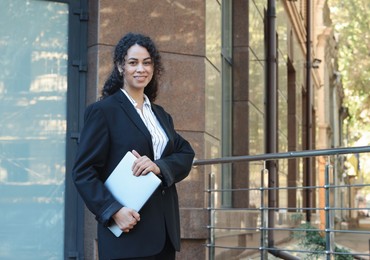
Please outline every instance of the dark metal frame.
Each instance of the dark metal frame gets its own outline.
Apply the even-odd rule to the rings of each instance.
[[[88,0],[42,0],[47,1],[65,3],[69,5],[68,42],[68,77],[67,100],[67,122],[66,145],[66,159],[65,196],[65,218],[64,241],[64,259],[84,259],[84,205],[73,184],[71,176],[71,172],[77,148],[79,133],[83,123],[83,114],[85,106],[85,101],[87,70],[87,32],[88,10]]]
[[[277,140],[277,86],[277,43],[276,20],[276,0],[267,0],[266,21],[266,56],[266,104],[265,111],[266,115],[265,130],[265,149],[266,153],[276,153],[278,145]],[[277,161],[267,161],[268,177],[268,187],[276,187],[278,179],[277,176]],[[275,190],[272,189],[268,191],[268,203],[269,207],[276,207],[277,201],[277,194]],[[272,231],[268,231],[268,245],[272,247],[274,244],[274,239]],[[269,216],[268,218],[269,226],[274,226],[273,212],[268,212]]]
[[[66,168],[65,187],[65,216],[64,239],[64,260],[74,259],[79,260],[84,259],[84,204],[77,192],[72,181],[71,172],[77,148],[79,133],[83,124],[83,117],[86,101],[87,59],[87,40],[88,0],[38,0],[40,1],[66,3],[69,7],[68,36],[68,71],[67,104],[67,122],[66,145],[66,160],[65,164]]]

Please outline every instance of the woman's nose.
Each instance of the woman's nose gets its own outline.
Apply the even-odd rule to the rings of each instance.
[[[143,71],[144,69],[144,67],[142,63],[138,63],[137,68],[136,70],[139,71]]]

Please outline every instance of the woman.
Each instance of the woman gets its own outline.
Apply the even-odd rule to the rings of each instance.
[[[115,49],[113,64],[113,71],[103,87],[101,100],[89,106],[85,113],[85,124],[81,134],[78,152],[73,170],[73,179],[78,190],[90,211],[95,215],[98,223],[99,260],[124,259],[175,259],[175,252],[180,250],[180,232],[178,199],[175,184],[187,177],[191,169],[194,153],[191,145],[175,131],[171,116],[161,107],[153,103],[157,94],[159,76],[163,72],[160,56],[155,45],[149,37],[139,34],[129,33],[120,40]],[[137,158],[133,166],[133,173],[137,176],[153,172],[161,179],[162,183],[139,212],[121,205],[104,186],[104,182],[122,158],[128,151],[132,151]],[[108,228],[114,221],[124,233],[116,238]]]

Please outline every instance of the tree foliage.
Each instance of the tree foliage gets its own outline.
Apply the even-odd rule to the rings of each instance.
[[[344,104],[349,109],[350,117],[347,119],[348,129],[349,146],[355,144],[363,135],[362,131],[366,132],[370,131],[370,0],[328,0],[331,8],[331,17],[335,29],[338,42],[339,68],[345,93]]]

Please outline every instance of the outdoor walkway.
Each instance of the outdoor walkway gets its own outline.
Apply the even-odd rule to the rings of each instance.
[[[360,227],[355,230],[364,231],[369,231],[369,233],[365,234],[343,233],[339,233],[335,235],[335,242],[338,247],[344,248],[351,252],[356,253],[370,254],[370,218],[360,219]],[[276,245],[278,248],[290,250],[304,250],[299,243],[291,241],[283,244]],[[295,256],[301,259],[313,259],[312,257],[308,257],[306,254],[302,253],[290,252],[290,254]],[[254,260],[261,259],[261,255],[255,255],[240,259],[241,260]],[[281,259],[269,254],[268,260]],[[370,259],[370,256],[361,256],[361,258],[356,259]],[[325,256],[318,258],[313,258],[316,259],[326,259]]]

